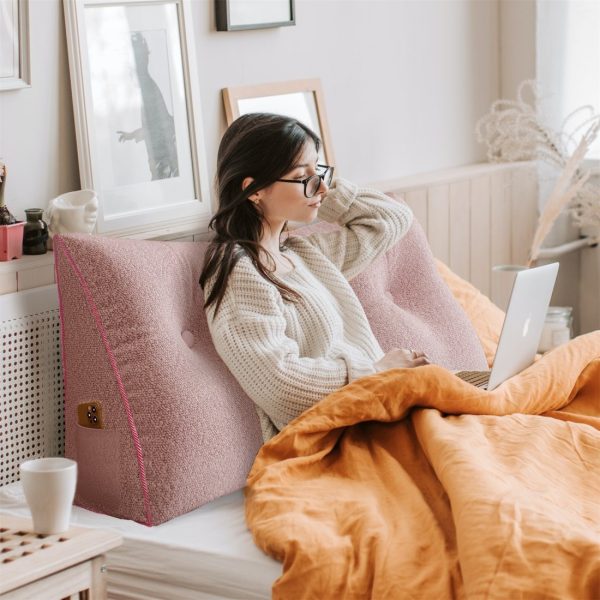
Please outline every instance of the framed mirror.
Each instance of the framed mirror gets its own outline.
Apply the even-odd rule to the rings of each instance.
[[[223,98],[228,126],[240,115],[255,112],[269,112],[289,116],[297,119],[312,129],[322,139],[322,147],[320,151],[320,161],[330,165],[335,165],[332,145],[326,116],[325,105],[320,79],[307,79],[246,86],[230,87],[223,89]]]
[[[153,237],[184,231],[205,230],[210,217],[209,187],[203,140],[190,0],[115,0],[109,3],[102,0],[64,0],[68,50],[75,118],[81,187],[95,190],[99,199],[97,232],[122,236]]]

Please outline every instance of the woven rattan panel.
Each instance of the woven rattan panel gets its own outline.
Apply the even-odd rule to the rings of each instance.
[[[58,309],[12,319],[0,321],[0,486],[19,480],[19,464],[31,458],[62,455],[64,451],[64,436],[63,383],[60,359],[60,337]]]

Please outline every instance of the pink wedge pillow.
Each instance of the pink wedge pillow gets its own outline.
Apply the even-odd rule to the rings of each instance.
[[[263,439],[254,406],[213,349],[203,307],[203,294],[198,282],[206,244],[158,242],[75,235],[54,237],[54,249],[61,305],[63,364],[65,382],[66,455],[78,461],[77,504],[91,510],[152,525],[156,525],[187,512],[215,498],[241,488]],[[77,424],[77,406],[91,402],[101,402],[104,429],[94,429]]]
[[[55,261],[61,304],[63,366],[65,378],[66,455],[78,461],[79,476],[75,503],[88,509],[154,526],[242,487],[262,440],[259,422],[253,405],[213,349],[203,307],[203,295],[198,283],[206,244],[131,240],[90,236],[72,235],[54,237]],[[436,362],[451,369],[486,367],[485,357],[473,327],[439,275],[421,227],[415,222],[404,238],[351,283],[358,296],[383,350],[401,346],[425,351]],[[78,421],[78,405],[99,404],[104,428],[96,429]],[[333,227],[322,224],[300,230],[300,235]]]

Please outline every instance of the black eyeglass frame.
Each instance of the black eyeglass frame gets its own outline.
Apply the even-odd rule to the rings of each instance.
[[[334,167],[332,166],[321,164],[317,164],[317,168],[322,168],[326,170],[321,174],[315,174],[311,176],[301,180],[291,179],[278,179],[275,181],[284,182],[295,183],[304,185],[304,196],[307,198],[311,198],[315,196],[318,191],[320,187],[322,181],[325,181],[325,178],[328,177],[330,182],[325,185],[328,185],[332,182],[333,178]],[[307,188],[309,181],[315,178],[319,178],[320,180],[319,184],[313,194],[309,196],[307,193]]]

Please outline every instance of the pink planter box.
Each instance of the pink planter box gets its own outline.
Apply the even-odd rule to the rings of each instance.
[[[0,261],[6,261],[22,257],[22,249],[24,222],[18,222],[11,225],[0,225]]]

